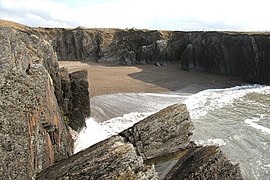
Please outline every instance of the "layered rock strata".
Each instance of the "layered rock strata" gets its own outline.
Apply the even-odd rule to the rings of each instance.
[[[155,174],[154,166],[148,165],[143,164],[143,160],[142,157],[138,156],[133,146],[129,143],[124,141],[122,137],[118,136],[114,136],[93,146],[76,154],[69,158],[50,167],[44,171],[40,173],[37,177],[38,180],[57,179],[82,179],[80,180],[87,179],[157,179],[156,172]]]
[[[83,29],[79,28],[72,30],[61,29],[33,28],[19,26],[15,28],[0,27],[0,110],[0,136],[1,140],[0,149],[0,177],[4,179],[35,179],[39,171],[38,179],[65,179],[69,178],[82,179],[110,178],[135,179],[157,179],[157,171],[160,178],[171,179],[241,179],[239,166],[230,163],[217,147],[198,147],[189,141],[193,128],[185,105],[173,105],[149,117],[126,130],[67,159],[72,154],[73,144],[70,134],[67,130],[67,124],[71,124],[75,129],[80,129],[84,124],[83,120],[78,122],[77,118],[83,118],[89,115],[89,101],[88,86],[86,79],[87,75],[85,71],[69,74],[64,70],[60,72],[57,59],[71,59],[109,61],[126,64],[137,64],[156,63],[161,64],[171,61],[179,61],[186,70],[197,70],[239,76],[250,82],[269,83],[270,75],[268,70],[269,64],[269,35],[254,35],[232,33],[198,32],[194,33],[139,30],[97,29]],[[155,163],[156,170],[152,167]]]
[[[4,179],[34,179],[37,173],[55,162],[68,157],[73,154],[73,140],[68,130],[60,109],[58,102],[60,102],[63,96],[61,81],[56,53],[49,43],[35,35],[31,35],[8,27],[0,27],[0,95],[0,137],[1,141],[0,148],[0,177]]]
[[[174,179],[180,180],[183,179],[213,179],[220,180],[218,179],[227,180],[238,180],[242,179],[242,178],[238,164],[232,165],[231,163],[217,146],[212,146],[196,147],[196,146],[189,149],[178,161],[171,169],[166,175],[163,179],[169,180]]]
[[[166,155],[171,154],[187,149],[190,144],[190,137],[192,134],[193,126],[190,118],[189,113],[185,105],[179,105],[175,104],[164,109],[155,114],[148,117],[136,124],[132,127],[120,133],[120,135],[133,144],[136,149],[137,153],[146,161],[150,161],[161,157]]]
[[[193,128],[186,106],[182,104],[177,106],[177,104],[168,107],[146,118],[132,127],[124,131],[119,134],[107,139],[80,152],[67,159],[55,164],[40,173],[36,179],[129,179],[210,179],[242,179],[238,164],[233,166],[218,148],[213,146],[205,147],[198,147],[189,141]],[[171,165],[165,165],[164,170],[159,171],[159,178],[157,175],[157,171],[152,167],[171,162],[176,161]]]

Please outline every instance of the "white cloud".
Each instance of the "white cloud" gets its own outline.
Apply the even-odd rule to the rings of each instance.
[[[268,21],[268,8],[270,4],[267,0],[228,0],[224,1],[204,0],[126,0],[104,0],[100,1],[96,0],[77,0],[70,3],[72,1],[56,0],[0,0],[0,18],[2,18],[26,24],[32,26],[49,26],[72,27],[80,26],[93,27],[113,27],[124,28],[129,27],[157,29],[188,30],[216,30],[220,29],[225,30],[268,30],[270,27],[270,21]]]

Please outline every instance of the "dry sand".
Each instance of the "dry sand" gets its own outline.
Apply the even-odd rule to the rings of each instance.
[[[159,67],[154,65],[143,65],[125,66],[102,64],[94,62],[68,61],[60,61],[60,67],[68,67],[68,72],[73,72],[82,69],[88,70],[88,81],[90,84],[90,91],[91,97],[96,96],[115,93],[125,93],[154,92],[152,93],[174,91],[185,87],[189,85],[196,84],[200,84],[200,86],[204,86],[209,88],[213,87],[214,88],[230,86],[233,84],[239,84],[240,82],[236,78],[217,75],[201,72],[190,72],[182,70],[178,64],[170,64],[166,66]]]

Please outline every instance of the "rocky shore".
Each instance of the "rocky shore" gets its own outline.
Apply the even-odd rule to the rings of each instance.
[[[150,116],[126,130],[81,152],[73,155],[73,140],[69,131],[69,126],[78,131],[85,125],[84,119],[90,115],[89,85],[87,79],[87,71],[81,71],[70,73],[65,69],[59,69],[58,60],[79,60],[105,62],[128,65],[137,64],[155,64],[160,67],[172,62],[182,63],[182,68],[189,71],[195,70],[241,77],[244,81],[270,84],[269,62],[270,52],[270,43],[269,34],[260,34],[212,32],[177,32],[140,30],[128,29],[124,30],[114,29],[65,29],[33,28],[1,20],[0,25],[0,133],[1,142],[0,147],[0,178],[5,179],[99,179],[108,178],[133,179],[242,179],[238,164],[234,165],[227,159],[218,147],[212,146],[197,146],[190,141],[193,127],[185,105],[174,105],[166,108],[155,114]]]
[[[212,146],[201,147],[193,144],[190,140],[193,128],[186,106],[182,104],[181,105],[175,104],[164,109],[148,117],[136,124],[132,127],[116,135],[86,149],[46,169],[37,175],[37,179],[43,180],[48,179],[242,179],[239,166],[238,164],[232,165],[227,159],[218,147]],[[154,167],[161,169],[158,174]],[[163,165],[168,162],[171,165]]]

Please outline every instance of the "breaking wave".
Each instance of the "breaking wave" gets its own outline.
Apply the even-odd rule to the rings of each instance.
[[[270,86],[254,85],[246,85],[223,89],[210,89],[199,92],[195,94],[189,94],[181,93],[181,91],[169,93],[123,93],[94,97],[91,104],[94,117],[86,120],[87,128],[81,131],[75,143],[75,153],[122,131],[151,114],[165,107],[175,103],[185,103],[190,113],[195,129],[192,139],[196,143],[200,145],[219,145],[224,152],[232,161],[240,163],[242,174],[245,179],[267,179],[270,175],[270,158],[269,154],[270,144]]]

